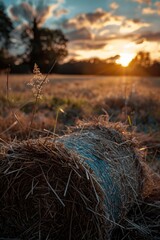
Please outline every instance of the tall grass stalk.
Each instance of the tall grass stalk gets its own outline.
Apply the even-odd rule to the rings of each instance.
[[[64,113],[64,110],[62,108],[58,108],[56,113],[56,117],[54,127],[53,133],[55,134],[56,132],[57,124],[59,115],[59,111],[60,112]]]
[[[36,112],[37,112],[38,108],[39,99],[41,98],[42,89],[44,84],[48,81],[48,75],[50,74],[54,67],[56,63],[56,60],[55,60],[50,69],[44,78],[43,77],[42,73],[41,73],[39,68],[37,64],[35,63],[33,71],[34,75],[31,81],[28,85],[32,86],[32,89],[35,99],[34,105],[32,113],[31,120],[29,126],[28,140],[30,138],[31,134],[32,127]]]
[[[6,96],[8,104],[9,104],[9,78],[10,68],[7,69],[7,74],[6,87]]]

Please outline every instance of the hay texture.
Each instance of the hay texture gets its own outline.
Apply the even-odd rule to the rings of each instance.
[[[140,193],[142,188],[140,177],[142,171],[141,166],[139,160],[140,157],[133,146],[133,142],[126,138],[118,131],[114,128],[107,128],[104,126],[93,126],[87,125],[81,130],[79,128],[71,134],[63,136],[56,141],[62,142],[66,148],[77,153],[77,155],[81,156],[81,161],[83,165],[87,165],[91,170],[93,174],[94,179],[98,182],[104,194],[104,205],[106,216],[112,222],[117,222],[123,218],[130,208]]]
[[[143,191],[142,180],[143,175],[139,155],[133,141],[114,125],[94,124],[88,124],[79,127],[69,134],[55,139],[49,138],[45,139],[31,140],[16,143],[14,142],[8,146],[1,147],[0,164],[0,238],[38,239],[71,240],[79,240],[83,239],[90,240],[103,240],[110,239],[113,234],[114,227],[121,226],[121,222],[125,217]]]

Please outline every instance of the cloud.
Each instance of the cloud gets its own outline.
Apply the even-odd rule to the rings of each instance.
[[[121,35],[109,36],[109,37],[104,39],[104,40],[109,41],[119,41],[123,40],[121,41],[127,40],[128,42],[128,40],[137,44],[138,45],[148,41],[149,42],[159,42],[160,40],[160,32],[155,32],[147,31],[149,32],[139,33],[130,33],[125,35]]]
[[[47,6],[43,9],[41,9],[43,10],[35,15],[37,15],[37,19],[40,25],[43,25],[47,20],[53,16],[53,11],[57,8],[57,4],[52,4],[54,5]]]
[[[81,28],[76,30],[74,30],[70,32],[66,33],[66,37],[70,40],[78,40],[87,39],[91,40],[92,38],[92,36],[90,32],[84,27]]]
[[[160,32],[156,33],[146,32],[146,30],[150,31],[149,30],[151,26],[151,22],[143,21],[140,19],[128,19],[126,16],[116,15],[113,10],[109,12],[102,9],[97,9],[91,13],[86,13],[78,14],[72,18],[67,20],[62,23],[65,33],[70,40],[68,45],[69,53],[76,53],[75,59],[78,59],[94,57],[98,56],[97,57],[105,59],[109,57],[115,56],[122,52],[130,52],[133,54],[141,50],[147,51],[151,45],[151,52],[153,49],[153,54],[155,58],[154,52],[158,45],[157,45],[160,40]]]
[[[106,41],[101,42],[97,41],[91,41],[93,42],[84,43],[84,45],[83,45],[85,49],[101,49],[107,45]]]
[[[142,44],[145,40],[144,38],[140,38],[134,42],[138,45]]]
[[[17,20],[25,20],[30,22],[32,21],[34,16],[35,16],[35,10],[31,5],[26,2],[24,2],[17,5],[13,5],[9,7],[8,11],[9,15],[12,18],[10,19]]]
[[[156,2],[155,5],[156,9],[154,8],[149,7],[145,8],[142,9],[142,14],[147,15],[154,15],[155,14],[160,15],[160,2]]]
[[[155,6],[160,9],[160,2],[155,2]]]
[[[132,1],[142,4],[151,4],[151,0],[132,0]]]
[[[69,51],[69,55],[70,55],[76,59],[79,60],[83,59],[87,59],[97,57],[101,58],[106,58],[107,54],[107,52],[105,50],[106,45],[107,45],[106,41],[97,41],[81,40],[77,40],[75,41],[69,42],[68,47]],[[104,56],[105,54],[105,57]]]
[[[135,34],[133,33],[125,35],[117,35],[101,40],[91,40],[93,41],[87,40],[80,40],[70,41],[68,46],[69,52],[72,56],[72,53],[76,53],[76,54],[75,58],[79,60],[82,59],[86,59],[94,57],[97,57],[102,59],[106,59],[111,57],[111,61],[113,56],[116,56],[118,59],[118,54],[123,53],[129,53],[134,55],[139,51],[150,51],[153,58],[158,58],[159,56],[158,49],[160,50],[159,46],[160,32],[155,33],[147,32],[149,33],[141,34]],[[93,46],[97,44],[97,47]]]
[[[142,22],[138,19],[126,19],[123,23],[121,27],[120,28],[120,33],[124,34],[128,34],[129,33],[134,32],[144,27],[149,27],[150,25],[150,24],[146,22]]]
[[[95,12],[83,14],[79,14],[73,18],[68,20],[63,23],[64,28],[69,29],[78,29],[84,27],[92,29],[100,29],[110,25],[120,25],[124,18],[123,16],[113,16],[112,13],[104,11],[103,9],[98,8]]]
[[[69,52],[69,56],[73,56],[69,58],[71,58],[73,57],[80,60],[80,59],[85,58],[96,57],[96,54],[101,52],[101,55],[103,55],[103,51],[106,56],[107,52],[105,50],[105,46],[106,48],[107,44],[106,40],[92,40],[92,41],[89,39],[78,39],[80,40],[75,40],[69,41],[68,46]],[[86,53],[85,56],[82,57],[82,54],[83,56],[85,52]]]
[[[74,49],[78,49],[89,50],[95,50],[102,49],[107,45],[106,41],[101,41],[95,40],[91,41],[87,40],[80,41],[82,40],[80,40],[72,42],[71,46],[73,47],[74,45]]]
[[[59,15],[59,17],[61,13],[62,16],[62,11],[60,12],[60,10],[57,10],[58,6],[57,4],[54,4],[50,5],[43,9],[42,13],[41,11],[39,18],[42,26],[48,19],[49,19],[54,16]],[[38,13],[37,11],[37,15],[38,17]]]
[[[155,9],[151,8],[147,7],[149,8],[143,8],[142,10],[142,14],[147,15],[152,15],[156,14],[160,15],[160,9]]]
[[[65,30],[65,32],[69,35],[69,39],[77,39],[83,35],[83,39],[84,37],[87,29],[87,38],[90,35],[92,39],[103,39],[111,37],[114,35],[129,34],[139,30],[142,28],[145,28],[150,26],[150,24],[146,22],[143,22],[138,19],[128,19],[124,16],[118,15],[114,15],[113,12],[109,12],[105,11],[102,9],[96,9],[95,12],[89,13],[85,13],[79,14],[72,18],[63,22],[62,26]],[[85,34],[84,33],[84,28],[85,30]],[[82,31],[83,28],[83,33]]]
[[[77,59],[81,57],[79,54],[74,51],[70,50],[69,56],[67,56],[67,58],[63,61],[65,62],[72,61],[70,62],[75,62],[75,59]]]
[[[12,20],[21,22],[21,23],[25,22],[32,23],[34,17],[35,18],[36,16],[38,24],[41,25],[42,25],[50,18],[55,14],[55,16],[59,17],[59,16],[67,13],[67,10],[63,9],[59,9],[60,4],[61,4],[65,1],[61,0],[58,0],[56,3],[48,5],[44,5],[44,1],[40,0],[39,0],[37,5],[34,5],[28,2],[22,2],[22,0],[19,4],[11,5],[9,6],[7,11],[8,13],[8,14]]]
[[[104,19],[105,14],[102,10],[98,9],[97,8],[96,12],[84,14],[79,14],[74,18],[70,19],[66,22],[65,23],[65,27],[70,28],[74,28],[78,29],[82,27],[90,27],[94,25],[95,27],[95,25],[99,25],[101,23],[102,19]]]
[[[124,16],[116,15],[112,12],[108,12],[101,9],[96,9],[95,12],[89,13],[85,13],[79,14],[74,17],[63,22],[62,26],[65,32],[66,37],[70,40],[68,46],[69,52],[75,52],[79,55],[79,59],[84,56],[87,49],[87,58],[97,56],[101,58],[105,58],[108,56],[113,56],[120,52],[114,48],[120,49],[120,45],[125,46],[129,41],[134,42],[134,46],[141,46],[140,39],[142,43],[143,35],[141,38],[140,32],[138,35],[138,31],[142,28],[149,27],[150,23],[144,22],[138,19],[128,19]]]
[[[142,35],[142,37],[148,41],[152,42],[156,42],[160,41],[160,32],[149,32]]]
[[[143,8],[142,10],[142,14],[147,15],[151,15],[156,13],[156,10],[153,9],[149,7],[147,8]]]
[[[99,20],[101,21],[102,19],[106,19],[106,16],[108,19],[109,14],[105,12],[105,11],[100,8],[95,11],[96,12],[84,14],[83,16],[80,16],[80,20],[81,18],[83,22],[83,18],[84,19],[90,23],[91,24],[95,24],[93,23],[99,22]]]
[[[60,17],[63,15],[69,14],[67,13],[70,12],[66,9],[60,9],[53,11],[53,15],[59,18]]]
[[[118,54],[114,56],[107,59],[108,62],[114,62],[120,58],[120,54],[119,56]]]
[[[114,2],[113,2],[109,5],[112,10],[115,10],[119,8],[119,7],[118,3]]]

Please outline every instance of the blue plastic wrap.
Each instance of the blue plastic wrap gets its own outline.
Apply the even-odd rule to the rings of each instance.
[[[104,203],[104,207],[106,214],[107,219],[109,219],[115,222],[116,221],[120,218],[121,211],[120,207],[122,203],[121,202],[120,194],[119,189],[114,180],[112,176],[110,175],[111,171],[110,167],[107,161],[99,157],[100,154],[97,154],[96,147],[98,141],[100,140],[99,137],[91,132],[87,132],[85,133],[69,135],[64,136],[58,140],[58,141],[63,143],[67,148],[75,152],[80,156],[82,163],[83,164],[87,164],[92,171],[93,171],[93,175],[96,180],[98,182],[104,193],[105,198]],[[104,147],[103,151],[105,152],[106,150]]]

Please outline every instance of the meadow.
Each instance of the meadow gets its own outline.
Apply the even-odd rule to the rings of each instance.
[[[57,136],[56,140],[62,135],[65,141],[65,133],[71,130],[71,126],[76,126],[80,121],[87,122],[91,132],[92,130],[91,123],[96,122],[113,122],[117,123],[117,128],[122,127],[124,136],[127,132],[138,148],[139,153],[143,151],[143,158],[158,174],[160,171],[160,78],[122,77],[88,76],[50,75],[46,78],[39,73],[35,75],[0,75],[0,138],[2,170],[7,162],[4,178],[1,178],[4,183],[4,188],[1,189],[3,194],[6,183],[7,189],[3,195],[5,200],[2,208],[4,216],[7,220],[8,213],[6,209],[13,212],[7,223],[6,227],[3,233],[8,238],[9,231],[13,238],[13,233],[8,222],[15,223],[20,222],[15,228],[17,232],[14,237],[23,235],[22,230],[21,221],[28,223],[28,217],[24,216],[25,210],[19,206],[16,195],[20,201],[22,206],[26,204],[26,200],[39,204],[41,196],[43,200],[43,186],[45,190],[47,182],[50,191],[51,184],[47,181],[53,181],[52,185],[57,189],[58,184],[64,181],[66,193],[69,183],[72,194],[74,189],[69,182],[72,171],[70,165],[66,175],[66,150],[63,151],[63,147],[58,148],[56,144],[47,143],[47,138],[41,137],[52,137]],[[152,197],[153,202],[135,202],[135,191],[133,191],[133,186],[125,185],[125,197],[127,197],[126,186],[128,186],[129,193],[134,192],[133,199],[135,203],[121,223],[115,229],[111,239],[127,239],[125,240],[142,239],[147,240],[151,239],[159,240],[159,216],[158,212],[159,206],[159,194],[157,191]],[[40,189],[40,195],[36,195],[36,189],[33,199],[28,197],[33,190],[34,179],[38,179],[39,175]],[[37,226],[33,229],[25,225],[30,233],[25,234],[35,235],[33,239],[37,239]],[[50,225],[48,221],[53,218],[47,215],[45,229],[42,223],[42,229],[47,232]],[[146,180],[143,184],[143,189],[148,189],[152,186],[146,184],[150,182],[149,171]],[[4,204],[11,198],[17,208],[16,211],[9,205]],[[57,193],[55,199],[55,191],[53,190],[54,195],[50,198],[52,207],[54,199],[57,206]],[[134,168],[126,171],[130,181]],[[120,142],[122,153],[128,141]],[[65,161],[62,166],[56,165],[60,158],[62,163],[63,156]],[[104,132],[109,133],[101,126],[100,130],[102,135],[106,136]],[[94,238],[86,237],[86,239],[98,239],[93,235],[98,233],[93,231],[91,235]],[[45,204],[42,200],[42,207],[39,206],[40,216]],[[51,170],[50,163],[50,159],[54,159],[53,164],[53,173]],[[64,209],[63,218],[67,217],[65,210],[73,209],[70,207]],[[126,164],[127,159],[126,157],[124,166],[122,166],[123,171],[125,166],[130,166],[130,164]],[[77,177],[77,171],[72,185],[75,184]],[[113,144],[114,140],[106,143],[108,146]],[[59,224],[59,216],[53,220]],[[90,204],[93,205],[96,192]],[[67,227],[73,233],[75,228]],[[45,166],[48,179],[43,171]],[[94,141],[83,138],[81,141]],[[98,148],[96,140],[95,142],[94,149]],[[40,173],[36,172],[41,164]],[[82,195],[75,194],[81,198],[77,202],[81,201]],[[8,146],[10,150],[5,150],[4,146]],[[27,214],[32,214],[28,207]],[[95,220],[95,227],[100,227]],[[75,239],[70,232],[70,239]],[[57,239],[66,239],[66,237],[59,238],[59,232]],[[43,175],[46,182],[41,181]],[[84,190],[88,185],[84,182]],[[82,215],[82,222],[80,228],[83,224],[84,218]],[[88,190],[92,189],[91,186],[86,190],[88,195]],[[119,176],[120,166],[118,166],[118,176]],[[143,176],[138,173],[138,179]],[[9,187],[8,182],[14,183]],[[90,190],[88,197],[92,197]],[[17,187],[22,190],[17,192]],[[19,214],[13,214],[18,210]],[[91,233],[87,230],[87,236]],[[64,225],[69,226],[67,221]],[[75,208],[73,213],[77,214]],[[56,172],[57,177],[53,178]],[[115,164],[113,171],[117,167]],[[39,196],[37,201],[35,196]],[[82,211],[78,215],[78,220]],[[88,223],[93,222],[88,219]],[[56,171],[54,167],[58,167]],[[48,174],[52,174],[49,178]],[[160,181],[158,177],[156,181]],[[158,183],[156,182],[158,190]],[[59,200],[63,203],[58,196]]]
[[[1,75],[0,80],[0,135],[1,141],[10,141],[14,139],[22,140],[27,139],[30,132],[32,138],[36,138],[40,136],[46,136],[54,134],[63,134],[69,126],[74,126],[80,120],[91,120],[104,116],[112,122],[120,122],[128,125],[128,129],[136,131],[144,144],[146,145],[147,152],[151,153],[152,161],[159,157],[160,127],[160,78],[134,77],[118,77],[67,75],[50,75],[47,77],[48,81],[42,87],[41,95],[36,104],[36,110],[35,107],[35,97],[32,91],[33,86],[29,85],[34,75],[32,75]],[[32,115],[35,110],[34,116]],[[31,124],[32,119],[33,123]]]

